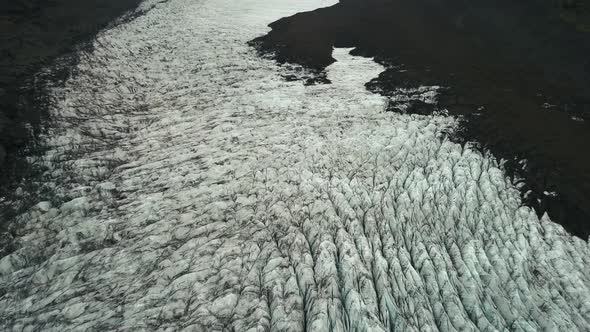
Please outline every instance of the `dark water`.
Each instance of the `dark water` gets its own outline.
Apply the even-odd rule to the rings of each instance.
[[[36,83],[34,74],[44,67],[50,65],[57,57],[65,57],[63,67],[53,71],[51,80],[56,82],[63,81],[69,74],[70,67],[76,63],[74,52],[77,47],[88,47],[85,42],[91,40],[97,32],[128,11],[136,7],[141,0],[2,0],[0,4],[0,204],[4,197],[11,197],[19,185],[34,186],[33,177],[40,172],[24,162],[24,156],[36,153],[35,137],[42,128],[46,103],[44,102],[43,87]],[[7,207],[4,203],[0,205],[0,249],[7,235],[5,231],[6,221],[14,211],[14,206]],[[35,197],[30,197],[30,201],[35,201]]]
[[[368,89],[386,95],[401,87],[417,87],[421,85],[445,86],[435,107],[415,102],[408,111],[423,114],[443,108],[463,119],[461,129],[454,138],[458,142],[476,141],[483,150],[489,149],[496,156],[507,160],[505,166],[510,176],[525,179],[526,186],[522,188],[523,201],[534,208],[540,216],[546,211],[554,221],[563,225],[569,232],[586,240],[590,234],[590,67],[590,5],[586,2],[530,0],[523,1],[395,0],[348,0],[334,6],[285,18],[271,24],[272,32],[251,42],[263,53],[273,52],[279,61],[295,62],[320,71],[334,61],[331,56],[332,47],[356,47],[354,54],[376,57],[376,61],[389,69],[367,85]],[[526,167],[518,162],[522,158],[527,160]],[[544,192],[557,192],[557,197]]]

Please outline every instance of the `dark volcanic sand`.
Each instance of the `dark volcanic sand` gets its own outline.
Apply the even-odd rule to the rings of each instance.
[[[25,150],[33,148],[34,134],[24,128],[29,126],[38,130],[44,110],[44,104],[38,90],[33,83],[33,74],[45,66],[49,65],[55,58],[71,54],[74,49],[93,37],[97,32],[115,19],[138,5],[141,0],[1,0],[0,5],[0,203],[3,196],[12,194],[20,178],[25,178],[28,183],[33,172],[21,157]],[[7,208],[0,208],[0,231],[5,225],[4,220],[9,212]],[[55,73],[54,79],[65,78],[69,72],[67,66]],[[70,61],[74,64],[76,60],[72,57]]]
[[[389,69],[366,86],[371,90],[386,95],[401,87],[417,87],[421,85],[438,85],[446,87],[436,107],[464,117],[462,128],[455,139],[462,141],[475,141],[498,157],[508,160],[506,167],[510,174],[525,178],[526,187],[522,188],[524,202],[535,208],[540,216],[546,211],[553,220],[561,224],[570,232],[586,240],[590,234],[590,154],[587,146],[590,142],[590,6],[580,1],[574,5],[560,5],[558,0],[493,1],[425,0],[348,0],[334,6],[285,18],[271,24],[272,32],[251,42],[263,53],[274,52],[276,60],[295,62],[320,71],[334,61],[331,57],[332,47],[356,47],[354,54],[374,57]],[[409,110],[419,113],[431,112],[436,109],[416,103]],[[525,170],[517,161],[523,158],[528,160]],[[558,193],[557,197],[545,195],[545,191]]]

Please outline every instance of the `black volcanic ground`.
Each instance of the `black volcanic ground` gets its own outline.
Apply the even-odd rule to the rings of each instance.
[[[462,128],[455,139],[462,141],[475,141],[498,157],[508,159],[506,167],[510,174],[524,178],[527,185],[522,191],[525,203],[535,208],[540,216],[547,210],[552,220],[560,223],[573,234],[587,240],[590,233],[590,154],[587,146],[590,142],[590,6],[585,2],[528,0],[519,2],[503,0],[492,1],[424,0],[348,0],[334,6],[292,16],[272,23],[270,33],[251,42],[263,52],[273,52],[278,60],[299,63],[320,71],[334,61],[331,56],[332,47],[356,47],[355,54],[376,57],[376,61],[387,66],[388,70],[366,86],[371,90],[387,95],[397,88],[425,85],[440,85],[446,87],[439,99],[438,107],[464,119]],[[418,113],[429,113],[436,109],[416,103],[409,110]],[[524,170],[517,161],[524,158],[528,160]],[[557,191],[557,198],[543,193]]]
[[[21,156],[27,153],[23,149],[31,149],[33,137],[27,128],[38,128],[43,116],[44,104],[34,84],[33,75],[44,66],[50,65],[55,58],[73,53],[74,49],[93,37],[99,30],[127,11],[136,7],[141,0],[2,0],[0,4],[0,197],[12,193],[19,178],[32,176],[32,171]],[[67,77],[69,70],[65,67],[53,74]],[[2,217],[8,211],[0,211]],[[0,217],[0,229],[4,226]],[[71,57],[70,62],[77,61]]]

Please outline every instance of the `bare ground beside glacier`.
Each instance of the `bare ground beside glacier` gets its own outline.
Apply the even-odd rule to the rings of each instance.
[[[75,50],[88,46],[85,42],[93,39],[96,34],[105,27],[125,20],[125,13],[136,7],[142,0],[87,0],[83,1],[71,0],[12,0],[0,2],[0,248],[6,239],[7,219],[12,218],[20,206],[13,205],[5,206],[2,199],[12,195],[16,189],[15,183],[19,179],[33,177],[36,171],[24,160],[27,155],[39,152],[35,146],[37,134],[43,130],[42,124],[46,114],[43,89],[48,78],[55,84],[66,79],[70,68],[76,61]],[[45,73],[49,77],[35,77],[36,72],[52,63],[56,58],[60,58],[59,65]],[[19,203],[26,205],[29,200],[21,198]],[[0,249],[0,256],[5,254]]]
[[[364,84],[384,70],[370,59],[350,56],[345,48],[333,51],[337,61],[326,70],[332,84],[309,86],[283,80],[288,75],[305,75],[303,69],[259,58],[246,42],[268,31],[265,25],[281,17],[333,4],[326,0],[280,0],[208,1],[172,0],[125,24],[99,34],[93,53],[83,53],[76,74],[61,88],[52,90],[52,128],[45,138],[49,151],[38,161],[51,169],[44,176],[44,184],[54,195],[14,221],[21,226],[17,251],[0,260],[0,323],[3,330],[187,330],[284,331],[405,330],[553,330],[582,331],[590,329],[589,244],[571,236],[545,216],[540,221],[530,208],[521,206],[519,191],[509,182],[495,158],[446,140],[445,135],[457,123],[451,117],[384,113],[386,98],[366,92]],[[391,97],[400,103],[410,95],[432,103],[438,87],[422,87],[420,91]]]

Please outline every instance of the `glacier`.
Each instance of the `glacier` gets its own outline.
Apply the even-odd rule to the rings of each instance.
[[[385,112],[388,102],[407,102],[415,92],[401,91],[391,99],[368,92],[364,85],[385,69],[370,59],[349,55],[350,49],[333,49],[335,62],[326,69],[331,84],[308,85],[283,79],[306,71],[294,64],[281,65],[257,55],[247,42],[268,31],[267,25],[278,18],[334,4],[336,0],[171,0],[164,2],[147,0],[143,4],[144,15],[99,33],[91,51],[80,50],[80,62],[65,86],[51,88],[51,125],[44,139],[48,151],[30,161],[47,167],[42,184],[53,193],[13,221],[18,226],[17,251],[0,259],[0,328],[7,331],[84,331],[88,330],[229,331],[586,331],[590,329],[590,248],[587,242],[571,236],[546,215],[541,218],[522,204],[518,190],[505,175],[495,156],[453,142],[445,137],[458,124],[455,118],[439,115],[414,115]],[[422,87],[424,101],[433,102],[436,87]]]

